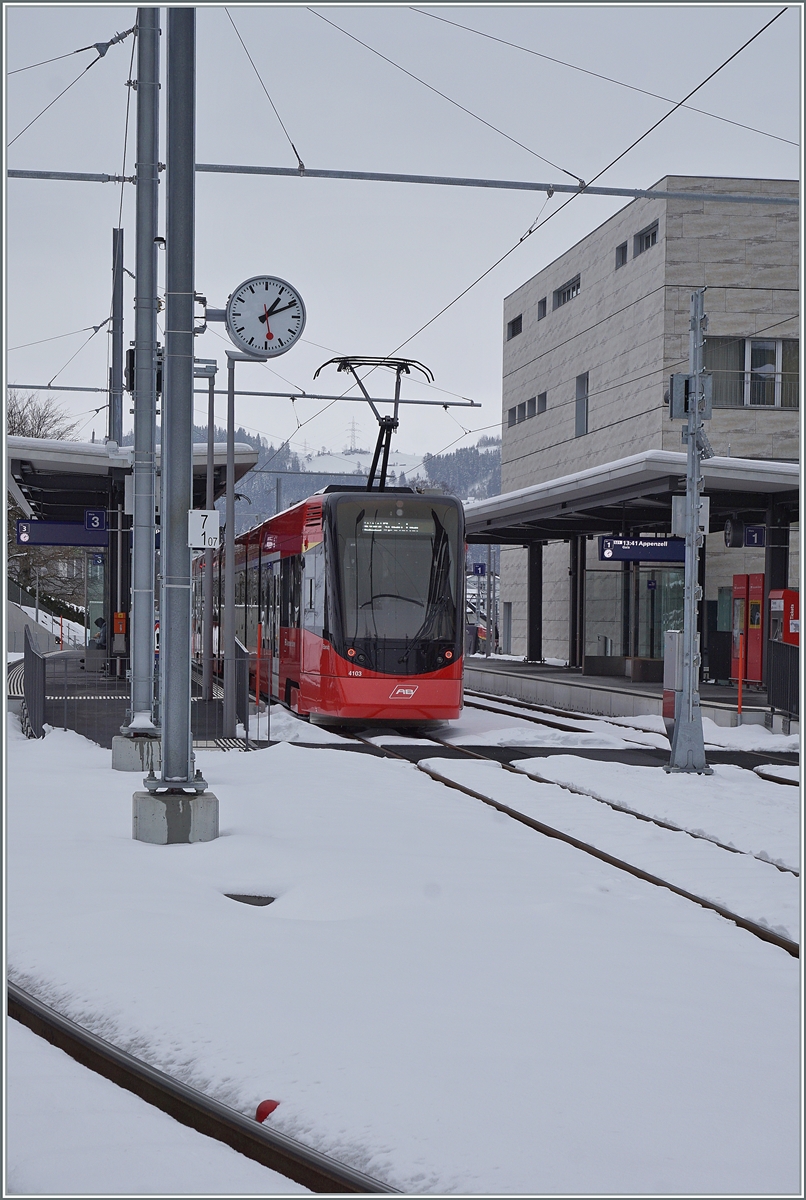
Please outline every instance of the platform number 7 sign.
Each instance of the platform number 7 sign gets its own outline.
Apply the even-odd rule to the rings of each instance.
[[[219,529],[220,515],[217,509],[211,510],[188,510],[188,546],[193,549],[209,549],[216,548],[219,544]]]

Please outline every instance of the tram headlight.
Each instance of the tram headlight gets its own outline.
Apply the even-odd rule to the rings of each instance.
[[[356,652],[355,648],[351,647],[347,650],[347,655],[352,658],[356,656]]]

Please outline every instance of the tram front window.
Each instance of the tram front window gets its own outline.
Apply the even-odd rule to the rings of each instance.
[[[369,639],[408,643],[435,640],[453,642],[456,634],[457,604],[457,558],[459,515],[455,504],[392,496],[382,502],[375,500],[340,500],[337,511],[338,558],[340,569],[343,633],[348,641]]]

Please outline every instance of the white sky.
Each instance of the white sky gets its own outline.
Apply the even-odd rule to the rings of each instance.
[[[520,239],[544,204],[545,194],[355,182],[197,175],[196,289],[221,308],[238,283],[255,273],[276,273],[299,287],[309,315],[302,342],[273,364],[239,367],[238,387],[271,390],[288,385],[341,393],[345,379],[331,368],[312,385],[314,369],[335,354],[383,355],[393,351]],[[568,176],[481,124],[339,32],[303,6],[248,6],[229,9],[306,167],[570,182]],[[665,103],[424,16],[403,5],[320,6],[319,12],[553,163],[589,181],[671,106]],[[15,347],[96,324],[110,314],[112,228],[118,221],[121,188],[116,185],[10,180],[6,185],[7,381],[105,386],[109,346],[103,329],[64,367],[90,331],[23,349]],[[778,11],[779,6],[496,5],[430,7],[429,12],[670,98],[683,97]],[[604,186],[647,187],[667,174],[797,178],[803,21],[799,5],[790,9],[690,101],[696,106],[776,135],[780,140],[681,109],[599,181]],[[431,367],[438,387],[483,402],[481,411],[404,408],[397,446],[402,450],[440,452],[466,430],[500,432],[502,298],[624,205],[619,199],[583,196],[534,234],[485,280],[400,352]],[[222,6],[197,9],[197,161],[294,167],[295,158]],[[132,38],[109,52],[8,149],[7,167],[121,173]],[[135,23],[135,7],[6,5],[6,68],[11,71],[110,37]],[[237,402],[237,421],[276,442],[291,436],[294,450],[345,447],[352,418],[360,424],[359,444],[375,442],[375,420],[365,405],[339,403],[322,415],[319,402],[243,398]],[[6,135],[10,140],[93,59],[85,53],[9,77],[6,86]],[[90,415],[105,396],[59,392],[59,399],[84,422],[81,438],[105,434],[106,414]],[[125,265],[134,270],[134,187],[124,188]],[[225,360],[224,326],[215,326],[195,343],[197,356]],[[133,336],[133,280],[125,278],[126,341]],[[135,97],[132,93],[126,173],[134,173]],[[205,422],[206,399],[197,396],[197,423]],[[564,199],[556,193],[542,215],[547,217]],[[443,396],[410,384],[411,396]],[[474,444],[478,431],[454,444]],[[124,402],[124,430],[132,422]]]

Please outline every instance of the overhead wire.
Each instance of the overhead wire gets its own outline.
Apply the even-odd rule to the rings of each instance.
[[[105,56],[110,46],[123,40],[133,32],[135,27],[121,34],[117,34],[107,43],[97,43],[72,53],[78,53],[84,50],[96,49],[98,56],[88,64],[70,84],[66,87],[52,100],[21,130],[8,143],[9,148],[20,137],[85,75],[87,71]]]
[[[560,59],[438,15],[410,5],[410,11],[469,32],[484,38],[607,82],[671,104],[675,103],[672,99],[634,85]],[[799,143],[775,134],[691,105],[682,105],[691,111],[788,144],[798,147]]]
[[[81,332],[85,332],[91,330],[98,332],[102,325],[107,323],[110,318],[107,318],[97,326],[92,326],[83,327],[77,330],[28,343],[8,348],[8,352],[37,345],[71,336],[74,336]]]
[[[580,195],[584,194],[585,188],[581,187],[579,191],[572,194],[541,221],[533,223],[514,245],[503,254],[488,268],[408,338],[397,346],[391,353],[396,353],[421,333],[453,306],[511,255],[526,239],[556,216]],[[590,186],[656,129],[731,62],[754,41],[787,10],[783,8],[675,105],[672,109],[655,122],[643,133],[593,177],[586,186]]]
[[[412,72],[331,20],[313,8],[307,7],[309,11],[343,34],[423,86],[509,141],[526,151],[530,154],[581,184],[583,181],[577,173],[569,171],[521,142]]]
[[[296,158],[300,171],[304,171],[304,165],[272,98],[244,41],[228,9],[225,5],[225,11],[245,52],[277,118]]]

